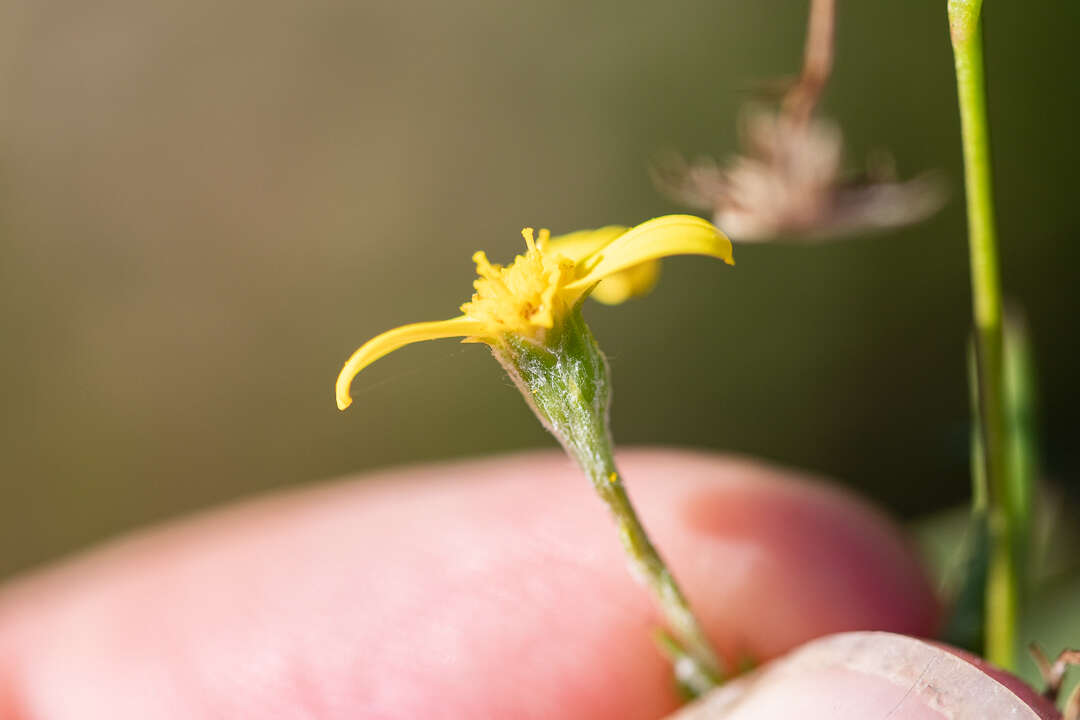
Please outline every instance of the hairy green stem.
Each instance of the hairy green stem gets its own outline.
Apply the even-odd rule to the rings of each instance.
[[[542,345],[510,336],[505,346],[495,348],[495,354],[519,388],[538,417],[582,468],[616,523],[632,574],[650,590],[674,638],[665,638],[664,646],[675,662],[676,677],[684,687],[694,694],[701,694],[717,684],[721,675],[720,663],[687,600],[649,537],[634,508],[615,464],[608,423],[610,385],[608,364],[578,309],[573,309],[559,326],[551,330]]]
[[[1009,491],[1008,426],[1006,420],[1002,297],[994,217],[980,17],[982,0],[948,0],[948,14],[954,55],[962,135],[969,234],[969,247],[974,316],[977,377],[977,402],[981,432],[981,466],[972,474],[976,479],[975,497],[983,502],[989,536],[989,558],[985,603],[985,653],[987,658],[1001,667],[1015,668],[1017,651],[1016,642],[1021,586],[1016,523],[1018,511]]]
[[[616,523],[632,574],[650,589],[668,625],[679,642],[684,655],[695,663],[690,668],[676,668],[676,675],[698,695],[718,683],[720,675],[719,663],[703,630],[693,613],[687,600],[650,539],[635,510],[608,449],[604,463],[592,468],[585,468],[598,494],[608,507]]]

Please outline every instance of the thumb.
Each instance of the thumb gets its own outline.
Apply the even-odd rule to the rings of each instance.
[[[1060,717],[1054,705],[1012,676],[981,664],[978,660],[951,649],[906,636],[882,632],[853,632],[824,637],[809,643],[751,675],[737,679],[675,715],[669,720],[771,720],[796,716],[802,720],[863,720],[867,718],[888,718],[892,720],[985,720],[989,718],[1011,718],[1015,720],[1055,720]]]

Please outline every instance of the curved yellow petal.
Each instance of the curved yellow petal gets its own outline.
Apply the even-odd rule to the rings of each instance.
[[[604,278],[593,289],[589,297],[601,303],[609,305],[617,305],[650,292],[656,284],[660,273],[660,261],[653,260],[634,265]]]
[[[359,372],[378,359],[408,344],[428,340],[464,336],[471,336],[481,333],[485,325],[464,315],[447,320],[415,323],[395,328],[374,337],[355,351],[345,364],[338,376],[335,388],[337,405],[340,410],[345,410],[352,402],[350,387],[353,380]]]
[[[658,261],[647,261],[627,268],[600,281],[590,294],[591,298],[604,304],[615,305],[649,292],[655,285],[659,274],[660,266]],[[560,254],[577,263],[581,263],[604,248],[630,229],[624,226],[613,225],[597,229],[580,231],[553,238],[544,245],[544,249]]]
[[[606,246],[629,229],[625,226],[613,225],[593,230],[583,230],[552,238],[542,244],[541,250],[555,252],[578,264]]]
[[[647,221],[618,236],[592,258],[587,258],[579,269],[580,277],[566,286],[570,290],[585,290],[607,277],[639,264],[669,256],[687,254],[706,255],[720,259],[730,265],[734,264],[731,242],[720,230],[702,218],[688,215],[667,215]]]

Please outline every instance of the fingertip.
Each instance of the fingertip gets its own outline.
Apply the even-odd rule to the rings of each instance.
[[[855,632],[832,635],[812,641],[748,676],[733,681],[676,714],[669,720],[766,720],[796,716],[803,720],[862,720],[866,718],[888,718],[892,720],[940,720],[944,718],[1011,718],[1018,720],[1059,720],[1056,710],[1036,707],[978,666],[940,646],[903,635],[878,632]]]
[[[648,524],[667,536],[656,540],[671,555],[671,562],[723,653],[733,660],[747,656],[768,659],[818,635],[846,630],[884,630],[927,637],[935,632],[941,609],[911,544],[892,520],[839,487],[801,473],[750,460],[677,451],[655,450],[631,453],[627,458],[635,467],[629,481]],[[660,488],[652,480],[666,474],[668,478]],[[634,474],[650,480],[633,485]],[[658,496],[669,495],[667,503]]]

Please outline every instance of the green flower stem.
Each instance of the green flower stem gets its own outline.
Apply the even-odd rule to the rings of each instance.
[[[718,661],[703,631],[687,601],[637,516],[620,475],[612,461],[601,468],[587,471],[598,494],[607,505],[616,522],[621,540],[630,562],[631,572],[651,590],[667,623],[678,640],[685,657],[695,662],[689,667],[676,669],[679,679],[699,695],[719,682],[720,672]]]
[[[698,695],[717,684],[721,675],[719,662],[701,626],[637,515],[615,464],[608,424],[610,385],[608,364],[577,308],[563,319],[561,325],[551,330],[542,345],[511,336],[494,352],[540,419],[582,468],[615,520],[631,571],[651,592],[676,642],[677,651],[667,642],[669,653],[676,656],[676,676],[681,683]]]
[[[983,500],[989,535],[989,561],[985,603],[985,655],[991,661],[1004,668],[1015,668],[1017,651],[1016,642],[1021,585],[1016,526],[1018,510],[1010,498],[1008,447],[1010,443],[1006,419],[1002,298],[994,218],[980,18],[982,0],[948,0],[948,13],[955,63],[964,157],[977,369],[977,393],[981,430],[982,465],[973,475],[976,479],[975,497]]]

